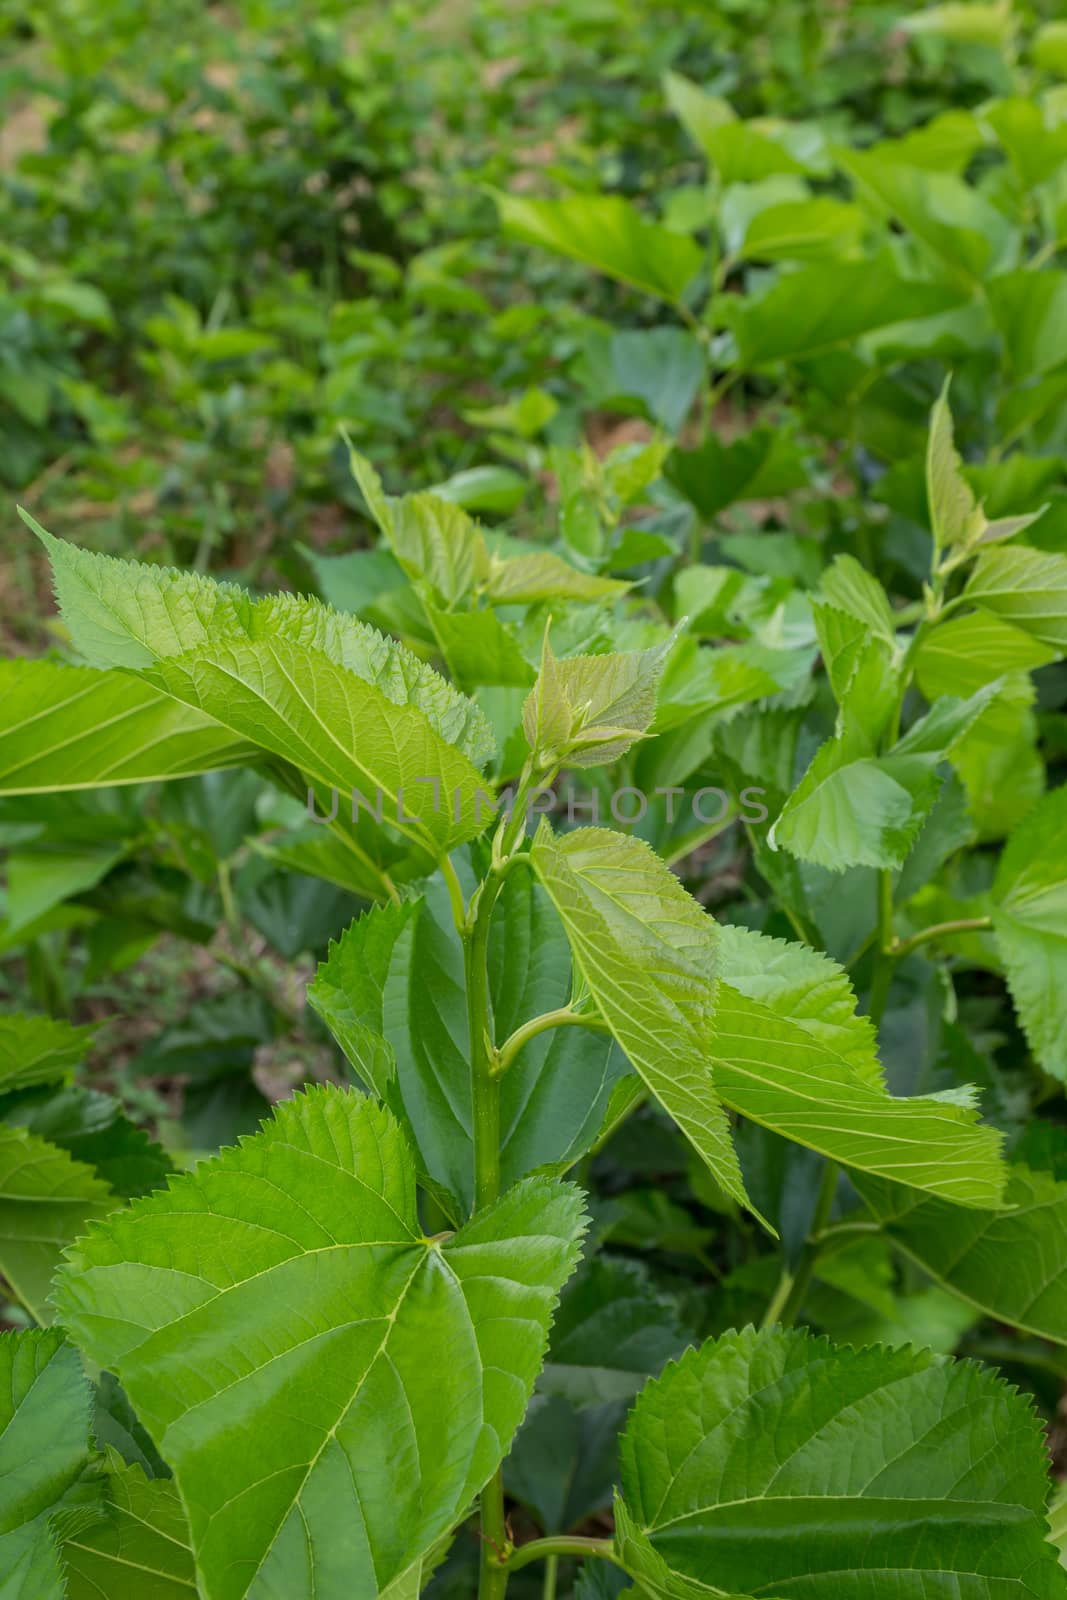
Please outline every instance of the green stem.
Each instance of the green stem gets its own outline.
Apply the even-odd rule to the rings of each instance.
[[[769,1329],[779,1322],[794,1283],[794,1274],[784,1268],[781,1272],[774,1292],[761,1321],[761,1329]]]
[[[892,926],[893,910],[893,882],[891,870],[886,869],[878,872],[878,920],[876,942],[875,966],[868,1006],[868,1013],[875,1028],[879,1027],[886,1008],[895,967]]]
[[[474,1212],[494,1204],[500,1192],[500,1093],[497,1057],[491,1034],[491,1004],[487,958],[489,933],[494,905],[502,884],[502,875],[494,872],[482,884],[473,899],[464,929],[464,954],[471,1076],[474,1159]],[[498,1469],[482,1492],[480,1510],[482,1543],[479,1600],[504,1600],[509,1573],[501,1564],[510,1547],[505,1515],[502,1472]]]
[[[564,1556],[580,1559],[605,1559],[611,1561],[615,1559],[613,1540],[598,1539],[574,1535],[555,1535],[532,1541],[515,1548],[506,1558],[507,1572],[514,1572],[540,1559],[548,1560]]]
[[[559,1027],[574,1025],[602,1032],[610,1031],[604,1019],[593,1013],[575,1011],[569,1006],[564,1006],[531,1019],[514,1030],[497,1052],[497,1074],[502,1077],[527,1042],[541,1033]]]
[[[554,1554],[547,1557],[546,1561],[542,1596],[542,1600],[556,1600],[559,1562],[559,1556]]]
[[[806,1297],[822,1246],[823,1237],[829,1221],[836,1192],[839,1169],[835,1162],[827,1160],[825,1164],[811,1227],[795,1271],[791,1274],[784,1270],[763,1322],[763,1327],[769,1327],[774,1321],[786,1328],[793,1325]]]
[[[466,910],[463,891],[455,868],[449,856],[444,856],[440,862],[440,868],[447,887],[454,924],[461,937],[465,928]]]
[[[894,960],[899,960],[927,942],[959,933],[986,931],[992,927],[992,919],[988,915],[944,921],[927,927],[906,939],[895,943],[890,950]]]
[[[471,1074],[475,1179],[475,1213],[492,1204],[498,1199],[500,1183],[500,1097],[498,1059],[491,1035],[492,1022],[487,958],[489,932],[493,909],[503,881],[498,875],[486,879],[474,897],[464,936],[465,971]]]
[[[226,926],[234,939],[240,944],[242,930],[242,923],[233,890],[232,867],[229,859],[220,859],[217,866],[217,878]]]

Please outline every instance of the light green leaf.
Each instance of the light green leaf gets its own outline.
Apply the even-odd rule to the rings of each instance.
[[[74,1026],[64,1020],[44,1015],[10,1013],[0,1018],[0,1093],[56,1082],[66,1077],[83,1059],[94,1031],[92,1025]]]
[[[981,555],[964,593],[964,598],[1022,629],[1034,638],[1061,653],[1067,651],[1067,556],[1015,546],[989,549]]]
[[[124,561],[85,550],[51,535],[20,507],[20,517],[43,543],[51,564],[57,602],[76,649],[91,666],[143,668],[160,656],[179,654],[205,640],[210,629],[248,623],[253,602],[248,592],[232,584],[220,584],[202,575]]]
[[[583,769],[613,763],[648,732],[656,712],[657,689],[674,636],[662,644],[643,650],[555,659],[546,630],[541,673],[523,708],[523,726],[527,741],[546,767],[562,764]]]
[[[823,1042],[825,1031],[816,1027],[794,985],[766,986],[767,1005],[725,982],[720,982],[708,1046],[714,1082],[722,1102],[743,1116],[856,1170],[884,1174],[912,1187],[949,1198],[962,1205],[989,1208],[1001,1205],[1006,1171],[1000,1158],[1001,1134],[979,1123],[977,1112],[969,1105],[951,1103],[936,1097],[896,1097],[888,1094],[868,1066],[862,1073]]]
[[[829,740],[820,748],[802,780],[788,800],[768,836],[773,847],[783,847],[797,857],[838,872],[857,865],[900,869],[940,789],[934,763],[919,758],[899,759],[869,755],[867,739],[854,738]]]
[[[845,612],[890,646],[895,645],[896,627],[887,594],[878,580],[850,555],[838,554],[823,574],[820,584],[820,593],[834,607]]]
[[[1032,670],[1056,659],[1056,650],[992,612],[975,611],[937,623],[922,640],[915,658],[916,678],[925,697],[931,701],[943,695],[965,696],[1003,676]]]
[[[528,485],[523,476],[511,468],[497,464],[486,464],[459,470],[447,479],[433,486],[431,492],[437,498],[452,501],[467,510],[494,512],[506,515],[516,510],[526,496]]]
[[[855,1181],[860,1194],[877,1219],[885,1237],[950,1291],[990,1317],[1061,1344],[1067,1344],[1067,1185],[1048,1174],[1013,1163],[1005,1193],[1005,1209],[985,1213],[924,1196],[887,1181],[860,1174]]]
[[[529,686],[535,676],[534,670],[523,653],[514,630],[499,619],[493,609],[452,613],[428,605],[427,612],[442,655],[455,682],[467,692],[483,685]]]
[[[881,213],[897,220],[922,243],[950,276],[972,286],[994,271],[1014,264],[1010,258],[1018,236],[1005,214],[955,174],[887,160],[883,153],[838,148],[836,161],[852,177],[860,196]]]
[[[900,1600],[900,1595],[966,1595],[969,1600],[1063,1600],[1067,1581],[1046,1538],[1047,1461],[1040,1425],[1028,1401],[987,1368],[906,1347],[852,1349],[798,1330],[757,1332],[749,1327],[690,1352],[645,1389],[630,1416],[622,1446],[622,1494],[616,1510],[616,1547],[643,1592],[667,1600],[695,1600],[711,1594],[741,1596],[833,1595],[834,1600]]]
[[[745,927],[719,924],[720,977],[735,990],[784,1017],[810,1035],[815,1042],[846,1063],[857,1076],[869,1082],[881,1085],[881,1069],[877,1052],[877,1032],[868,1017],[857,1015],[855,994],[845,969],[827,956],[806,945],[770,937]]]
[[[737,251],[740,259],[769,261],[810,260],[853,255],[861,241],[866,221],[860,207],[827,197],[820,196],[783,202],[765,207],[754,214],[746,227]]]
[[[963,172],[969,165],[974,155],[985,143],[983,128],[974,112],[956,106],[939,114],[900,137],[880,141],[871,148],[894,162],[916,165],[936,171]]]
[[[323,798],[336,788],[347,808],[357,790],[373,809],[379,802],[388,828],[438,857],[481,831],[487,818],[476,819],[475,795],[484,787],[479,773],[459,750],[446,742],[414,704],[397,704],[318,649],[279,637],[252,642],[235,636],[232,641],[209,641],[186,656],[162,658],[153,670],[153,677],[170,695],[216,719],[237,734],[296,767]]]
[[[715,133],[737,120],[737,114],[724,98],[704,90],[683,75],[669,71],[664,74],[663,85],[668,105],[698,146],[703,149]]]
[[[901,278],[888,256],[882,254],[867,261],[820,263],[783,274],[767,292],[757,297],[729,297],[725,309],[737,340],[742,367],[751,368],[782,360],[801,360],[849,343],[874,329],[942,312],[959,303],[961,293],[953,287]]]
[[[0,662],[0,793],[19,794],[85,788],[184,777],[253,760],[256,748],[153,688],[124,674],[65,666],[54,662],[17,659]]]
[[[993,923],[998,947],[1004,961],[1012,996],[1032,1051],[1045,1070],[1067,1081],[1067,786],[1051,792],[1025,817],[1003,851],[994,886]]]
[[[569,600],[589,602],[614,599],[627,592],[630,586],[622,581],[583,573],[559,556],[549,551],[540,551],[512,557],[492,556],[486,591],[488,599],[497,605],[528,604],[542,601]]]
[[[582,828],[557,839],[543,822],[530,852],[533,865],[564,923],[577,967],[615,1037],[641,1078],[682,1130],[724,1191],[741,1203],[748,1204],[727,1120],[716,1090],[706,1042],[715,1002],[716,925],[644,841],[602,829]]]
[[[882,633],[873,629],[870,622],[830,602],[820,594],[813,596],[813,618],[820,654],[839,708],[836,732],[837,739],[856,746],[857,751],[873,753],[887,728],[900,694],[899,653]]]
[[[1002,679],[989,706],[964,739],[952,751],[950,759],[966,790],[968,811],[981,840],[1001,839],[1016,829],[1040,798],[1045,788],[1045,769],[1038,746],[1038,723],[1033,709],[1037,693],[1028,675],[1016,673]]]
[[[95,1489],[88,1477],[91,1394],[77,1353],[56,1330],[0,1333],[0,1481],[4,1485],[0,1512],[0,1595],[5,1600],[65,1600],[66,1590],[53,1530],[53,1519],[80,1507],[90,1516]]]
[[[63,1250],[86,1230],[89,1221],[106,1216],[120,1203],[92,1167],[71,1158],[67,1152],[20,1127],[0,1123],[0,1271],[17,1298],[39,1322],[52,1322],[53,1316],[48,1300],[51,1282]]]
[[[776,174],[797,174],[811,170],[811,161],[802,156],[818,157],[823,143],[817,138],[812,145],[810,129],[767,118],[740,120],[727,101],[702,89],[677,73],[668,72],[663,79],[668,103],[704,154],[724,188],[733,184],[758,182]]]
[[[125,845],[101,841],[65,844],[61,838],[11,852],[7,861],[6,929],[9,934],[20,931],[63,902],[96,887],[126,855]]]
[[[244,590],[202,576],[100,556],[53,537],[27,516],[23,516],[47,547],[60,607],[76,648],[95,666],[119,666],[135,670],[158,668],[161,677],[166,660],[193,654],[239,654],[248,647],[273,646],[321,652],[334,666],[376,688],[393,706],[415,706],[443,739],[454,745],[474,763],[482,763],[493,751],[491,732],[478,708],[420,659],[378,631],[319,602],[281,593],[257,602]]]
[[[957,544],[967,545],[978,539],[986,527],[986,519],[970,485],[963,474],[962,463],[954,444],[953,423],[948,401],[950,379],[946,379],[931,414],[926,467],[927,490],[931,527],[936,548],[940,549]]]
[[[578,195],[560,200],[539,200],[498,193],[495,199],[504,228],[512,236],[569,257],[639,290],[676,305],[704,263],[703,251],[693,239],[646,220],[629,201],[614,195]]]
[[[1003,338],[1005,358],[1011,372],[1020,379],[1051,373],[1067,362],[1067,272],[1049,269],[1042,271],[1022,270],[1001,275],[987,284],[987,293],[994,318]]]
[[[285,1102],[263,1132],[96,1230],[72,1252],[56,1290],[62,1316],[90,1357],[115,1372],[176,1478],[188,1516],[203,1600],[257,1600],[314,1593],[319,1600],[380,1596],[448,1532],[495,1469],[521,1420],[543,1355],[555,1298],[573,1267],[582,1230],[581,1199],[575,1189],[546,1180],[525,1181],[444,1242],[423,1237],[417,1221],[414,1167],[398,1124],[373,1103],[349,1092],[323,1087]]]
[[[1031,40],[1030,51],[1031,58],[1035,65],[1067,78],[1067,20],[1049,22],[1035,32]]]
[[[963,740],[993,699],[996,687],[990,684],[963,701],[946,696],[882,757],[872,754],[872,730],[846,724],[844,731],[821,746],[799,786],[788,799],[770,834],[771,844],[836,872],[857,864],[899,871],[940,791],[939,766]]]
[[[1010,0],[1002,0],[998,3],[983,3],[979,0],[946,0],[946,3],[919,10],[901,19],[901,26],[914,34],[934,34],[955,42],[980,45],[1003,50],[1010,44],[1014,27]]]
[[[414,581],[426,581],[438,603],[451,607],[467,596],[488,574],[489,555],[481,529],[458,502],[429,491],[397,498],[386,495],[371,463],[350,447],[350,465],[370,510],[402,570]]]
[[[109,1452],[102,1520],[76,1531],[63,1542],[62,1555],[67,1577],[66,1600],[198,1600],[193,1553],[189,1543],[188,1522],[173,1479],[148,1479],[139,1465],[126,1465],[117,1453]]]

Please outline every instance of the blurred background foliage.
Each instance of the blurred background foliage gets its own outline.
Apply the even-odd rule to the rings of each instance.
[[[337,432],[340,423],[383,470],[418,488],[484,462],[501,406],[526,404],[525,414],[505,419],[508,433],[574,444],[598,399],[588,383],[592,319],[645,327],[656,313],[632,294],[501,238],[490,190],[608,192],[681,217],[703,165],[663,96],[663,72],[675,69],[729,100],[740,116],[817,119],[828,137],[862,144],[904,133],[938,113],[1013,91],[1035,71],[1010,48],[904,32],[896,5],[828,0],[569,0],[533,6],[498,0],[437,4],[153,4],[146,0],[2,0],[0,90],[6,110],[0,173],[0,482],[60,533],[76,528],[81,541],[185,564],[300,580],[293,542],[329,550],[346,537],[345,508],[357,504]],[[6,518],[5,630],[25,643],[41,644],[27,555]],[[1013,28],[1035,27],[1055,12],[1054,0],[1016,15]]]

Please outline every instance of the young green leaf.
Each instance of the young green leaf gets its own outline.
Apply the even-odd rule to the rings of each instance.
[[[820,595],[833,607],[846,613],[890,647],[896,644],[896,626],[887,594],[879,581],[849,554],[838,554],[823,574],[820,584]]]
[[[374,629],[319,602],[281,593],[256,602],[246,591],[202,576],[101,556],[55,538],[26,517],[49,554],[62,615],[77,649],[93,665],[155,671],[151,680],[172,694],[165,680],[167,659],[245,657],[253,681],[260,675],[253,664],[273,645],[294,661],[293,652],[314,652],[376,690],[393,706],[417,708],[440,736],[478,765],[494,751],[489,727],[476,706],[412,653]]]
[[[1045,1070],[1067,1081],[1067,786],[1050,792],[1024,819],[1003,850],[994,886],[993,924],[1015,1005],[1034,1054]]]
[[[801,360],[852,342],[867,332],[911,319],[932,316],[960,303],[962,291],[951,286],[902,278],[888,256],[881,255],[867,261],[819,263],[784,275],[762,296],[740,299],[727,307],[743,367],[751,368],[782,360]]]
[[[753,184],[776,174],[798,174],[809,170],[809,164],[797,158],[789,146],[789,124],[765,120],[744,121],[738,117],[729,103],[717,95],[710,94],[677,73],[667,72],[664,81],[668,104],[704,153],[723,188],[737,184]]]
[[[559,200],[540,200],[498,193],[495,199],[503,226],[512,236],[569,257],[637,289],[676,305],[703,264],[703,252],[693,239],[645,219],[632,204],[619,196],[583,194]]]
[[[916,1193],[897,1184],[863,1174],[856,1176],[855,1185],[889,1241],[950,1291],[995,1320],[1067,1345],[1067,1183],[1021,1164],[1011,1164],[1003,1210],[980,1212]]]
[[[429,491],[396,498],[385,495],[380,480],[371,463],[350,447],[349,455],[351,468],[370,510],[402,570],[415,581],[427,583],[436,602],[450,608],[468,595],[488,575],[489,555],[481,529],[459,504]]]
[[[472,691],[484,685],[530,686],[536,673],[523,652],[516,632],[491,609],[463,612],[449,612],[428,604],[426,609],[436,641],[454,682],[466,691]]]
[[[942,695],[966,696],[997,679],[1014,673],[1027,672],[1055,660],[1057,652],[1022,629],[988,611],[974,611],[936,624],[922,640],[915,658],[916,677],[923,694],[931,701]]]
[[[804,778],[787,801],[769,836],[773,846],[782,846],[798,857],[838,872],[855,865],[900,870],[936,800],[942,784],[937,769],[965,737],[992,701],[997,686],[987,685],[965,700],[944,697],[883,756],[873,754],[871,729],[857,726],[846,701],[842,714],[843,732],[820,747]],[[849,695],[857,693],[856,681],[850,681]]]
[[[40,1323],[51,1322],[53,1315],[48,1303],[51,1281],[64,1248],[83,1233],[91,1220],[108,1215],[119,1203],[94,1168],[74,1159],[64,1150],[19,1127],[0,1123],[0,1270],[18,1299]]]
[[[878,758],[868,753],[865,738],[829,740],[818,752],[802,781],[787,801],[769,836],[772,846],[784,847],[797,857],[839,872],[856,865],[900,869],[937,795],[939,786],[933,763]]]
[[[42,1015],[12,1013],[0,1018],[0,1094],[61,1081],[83,1059],[93,1034],[91,1025],[74,1026],[64,1020]]]
[[[669,1600],[713,1593],[742,1597],[825,1591],[839,1600],[896,1600],[903,1593],[964,1593],[976,1600],[998,1600],[1012,1592],[1031,1600],[1063,1600],[1067,1579],[1045,1537],[1046,1457],[1040,1425],[1028,1402],[987,1369],[912,1349],[838,1347],[801,1331],[756,1332],[749,1328],[691,1351],[646,1388],[631,1414],[622,1445],[622,1493],[616,1509],[616,1545],[623,1563],[647,1594]]]
[[[494,555],[491,560],[486,590],[488,599],[497,605],[530,604],[544,601],[565,600],[588,602],[615,599],[626,593],[630,585],[619,580],[583,573],[559,556],[548,550],[529,554],[506,557]]]
[[[899,222],[915,237],[947,275],[969,286],[978,283],[994,272],[1014,265],[1019,236],[1006,214],[979,191],[951,172],[929,170],[888,159],[886,153],[837,149],[836,161],[852,178],[860,198],[879,213]]]
[[[980,45],[1005,51],[1010,47],[1014,26],[1011,6],[1003,0],[986,3],[977,0],[948,0],[944,3],[914,12],[901,19],[901,25],[910,32],[916,34],[930,33],[958,43]]]
[[[765,1004],[720,980],[707,1048],[715,1086],[723,1104],[754,1122],[860,1172],[877,1173],[970,1207],[995,1208],[1002,1205],[1006,1172],[1000,1153],[1001,1134],[980,1124],[974,1107],[934,1097],[891,1096],[868,1069],[862,1075],[823,1042],[795,988],[786,985]],[[790,1013],[796,1007],[802,1014],[796,1021]]]
[[[56,1287],[61,1316],[93,1359],[114,1370],[174,1474],[188,1513],[200,1587],[205,1600],[238,1600],[251,1592],[311,1593],[328,1600],[381,1595],[419,1563],[456,1522],[497,1466],[519,1424],[543,1355],[555,1300],[575,1262],[583,1225],[579,1193],[547,1180],[527,1180],[444,1242],[423,1237],[416,1216],[414,1167],[401,1130],[387,1112],[352,1093],[324,1087],[283,1103],[263,1132],[94,1231],[72,1252]],[[448,1350],[447,1363],[428,1359],[433,1350]]]
[[[540,675],[523,708],[523,728],[528,742],[544,768],[565,765],[581,768],[606,765],[618,759],[649,730],[656,712],[657,689],[673,639],[645,650],[555,659],[546,629]]]
[[[869,1018],[857,1014],[855,993],[846,971],[827,956],[803,944],[770,937],[747,927],[719,924],[719,976],[734,989],[803,1029],[821,1046],[846,1063],[858,1077],[875,1084],[881,1084],[876,1031]]]
[[[1067,556],[1014,546],[988,549],[981,555],[964,593],[964,598],[1019,628],[1061,654],[1067,651]]]
[[[986,527],[986,520],[981,506],[963,473],[961,460],[954,443],[953,422],[948,400],[950,381],[947,377],[931,414],[926,470],[930,523],[936,549],[975,543]]]
[[[327,815],[331,790],[345,796],[345,806],[357,791],[372,809],[380,806],[390,829],[438,858],[484,829],[486,818],[478,816],[474,798],[482,788],[481,776],[459,749],[445,741],[415,704],[398,704],[317,649],[279,637],[253,642],[246,639],[212,640],[187,655],[160,659],[151,675],[171,696],[212,716],[241,737],[254,741],[260,749],[293,765],[314,788]]]
[[[642,840],[601,829],[580,829],[557,839],[543,822],[530,852],[534,868],[562,918],[577,967],[617,1041],[644,1082],[676,1122],[724,1190],[743,1205],[748,1203],[727,1119],[717,1093],[706,1041],[715,1002],[716,925]]]
[[[0,1590],[7,1600],[64,1600],[67,1593],[56,1540],[57,1520],[81,1510],[89,1520],[98,1492],[89,1474],[89,1437],[91,1394],[77,1353],[55,1329],[0,1334],[0,1481],[4,1486],[0,1525]]]
[[[124,674],[65,666],[52,661],[0,660],[0,793],[17,794],[60,791],[183,777],[247,762],[255,757],[255,746],[157,690]]]
[[[67,1580],[66,1600],[180,1600],[199,1600],[194,1560],[189,1538],[187,1517],[172,1479],[148,1479],[139,1465],[127,1465],[116,1452],[109,1450],[102,1519],[72,1533],[62,1543],[62,1557]]]

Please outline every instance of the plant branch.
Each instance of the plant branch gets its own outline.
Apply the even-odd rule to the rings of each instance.
[[[560,1535],[547,1537],[526,1543],[511,1550],[503,1562],[508,1572],[514,1572],[540,1559],[565,1556],[581,1559],[604,1559],[615,1562],[614,1542],[609,1539],[599,1539],[574,1535]]]
[[[440,867],[448,891],[453,921],[457,931],[462,936],[466,922],[466,906],[462,888],[455,868],[450,858],[446,855],[441,858]]]
[[[568,1005],[535,1017],[518,1027],[498,1049],[496,1059],[496,1071],[498,1076],[502,1076],[528,1041],[543,1032],[569,1025],[582,1026],[594,1031],[605,1032],[610,1031],[607,1022],[595,1013],[576,1011]]]
[[[906,939],[895,941],[891,947],[890,953],[894,960],[899,960],[924,944],[946,936],[961,933],[988,931],[992,926],[992,918],[987,915],[946,921],[928,926]]]

